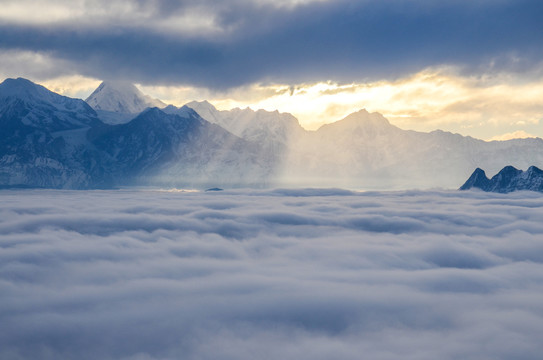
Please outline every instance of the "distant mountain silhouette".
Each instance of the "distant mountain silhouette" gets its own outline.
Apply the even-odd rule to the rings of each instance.
[[[540,169],[534,166],[529,167],[527,171],[519,170],[512,166],[507,166],[490,179],[488,179],[483,169],[477,168],[466,182],[465,184],[460,187],[460,190],[478,189],[489,192],[507,193],[520,190],[526,190],[543,192],[543,171]]]

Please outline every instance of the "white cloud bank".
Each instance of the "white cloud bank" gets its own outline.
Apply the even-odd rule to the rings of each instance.
[[[267,192],[184,193],[144,191],[0,191],[0,358],[5,359],[430,359],[540,359],[543,324],[543,194],[521,192],[507,195],[467,192],[352,193],[340,190],[279,190]]]

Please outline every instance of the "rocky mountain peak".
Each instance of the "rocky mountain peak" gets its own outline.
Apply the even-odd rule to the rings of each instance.
[[[485,191],[503,193],[507,193],[520,190],[526,190],[543,192],[543,171],[535,166],[530,166],[527,171],[523,171],[511,166],[507,166],[490,179],[487,178],[485,172],[478,167],[462,187],[460,187],[460,190],[466,190],[476,188]]]

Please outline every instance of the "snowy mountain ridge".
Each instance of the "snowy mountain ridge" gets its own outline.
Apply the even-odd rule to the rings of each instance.
[[[207,101],[193,101],[184,105],[193,109],[205,119],[222,127],[234,134],[249,141],[255,141],[282,144],[288,144],[292,138],[301,136],[305,131],[294,116],[288,113],[281,113],[277,111],[268,111],[261,109],[256,111],[249,108],[242,109],[236,108],[229,110],[218,110],[211,104]]]
[[[59,131],[89,127],[98,124],[97,113],[83,100],[70,98],[51,92],[44,87],[34,84],[28,80],[19,78],[20,79],[8,79],[0,85],[0,126],[9,128],[13,127],[34,128],[50,131]],[[3,137],[7,137],[13,134],[4,131]]]
[[[118,113],[107,110],[95,110],[83,101],[62,96],[24,79],[7,79],[0,87],[0,186],[91,188],[133,185],[187,187],[342,187],[360,189],[453,188],[466,179],[474,168],[484,168],[490,171],[499,171],[506,163],[523,169],[531,165],[543,166],[543,139],[530,139],[488,142],[443,131],[421,132],[403,130],[393,125],[380,114],[361,110],[315,131],[304,131],[294,116],[273,111],[242,109],[219,111],[207,102],[192,102],[180,108],[171,105],[161,109],[147,107],[136,114]],[[115,100],[131,99],[135,92],[131,86],[124,93],[116,95]],[[106,94],[111,88],[106,82],[97,93]],[[125,117],[104,119],[104,114]]]

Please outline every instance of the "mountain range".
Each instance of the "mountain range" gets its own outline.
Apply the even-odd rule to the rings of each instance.
[[[543,192],[543,171],[535,166],[531,166],[525,171],[519,170],[512,166],[506,166],[499,172],[490,179],[486,175],[483,169],[477,168],[466,182],[460,188],[460,190],[478,189],[489,192],[507,193],[520,190],[525,190]]]
[[[507,163],[522,168],[543,164],[543,140],[538,138],[488,142],[438,130],[428,133],[399,129],[380,114],[361,110],[315,131],[305,131],[294,116],[284,113],[238,108],[227,111],[219,111],[207,101],[189,103],[182,107],[168,105],[141,93],[133,84],[104,82],[85,101],[61,96],[26,79],[6,79],[0,86],[0,187],[107,188],[123,186],[218,187],[260,187],[293,186],[344,187],[361,189],[456,188],[476,167],[496,172]]]

